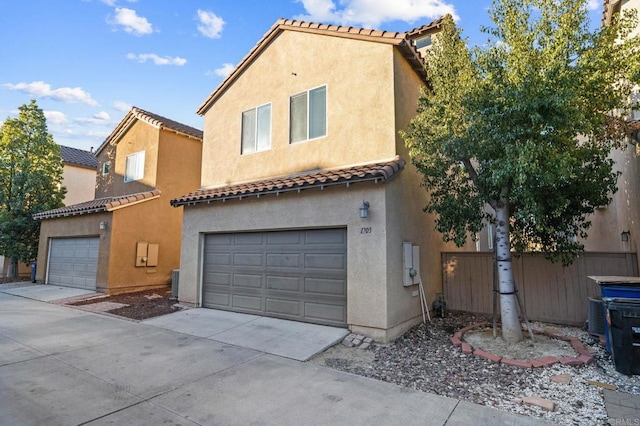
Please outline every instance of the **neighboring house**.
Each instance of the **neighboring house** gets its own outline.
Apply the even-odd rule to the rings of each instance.
[[[182,211],[170,207],[169,200],[198,186],[200,181],[202,134],[199,130],[137,108],[133,107],[97,150],[98,171],[95,186],[95,199],[38,214],[33,217],[42,221],[39,246],[37,279],[45,283],[97,290],[114,294],[140,289],[168,286],[173,268],[179,267]]]
[[[63,201],[66,206],[75,204],[93,199],[95,194],[96,172],[98,162],[93,152],[60,145],[61,155],[64,165],[61,185],[66,188],[67,192]]]
[[[93,199],[95,191],[97,160],[92,152],[61,145],[61,156],[64,165],[61,186],[65,186],[67,191],[63,201],[65,205],[70,205]],[[0,255],[0,278],[5,278],[8,274],[10,266],[10,260]],[[21,263],[18,266],[18,277],[29,277],[31,273],[30,265]]]
[[[232,72],[197,110],[205,119],[201,190],[172,199],[173,206],[184,208],[179,301],[200,306],[344,327],[383,341],[392,340],[422,319],[417,279],[409,274],[411,267],[420,271],[430,304],[442,286],[441,251],[448,247],[434,229],[434,218],[422,212],[428,195],[415,168],[408,161],[407,150],[399,133],[415,115],[421,88],[425,87],[426,75],[418,49],[428,44],[432,33],[438,31],[438,21],[407,33],[389,32],[280,19],[274,25]],[[364,219],[360,208],[369,208]]]
[[[620,175],[617,182],[618,190],[613,196],[613,202],[608,206],[597,211],[592,220],[593,226],[589,233],[589,237],[585,242],[585,251],[624,251],[637,253],[640,240],[640,181],[639,152],[640,136],[638,130],[640,126],[640,112],[635,110],[628,120],[629,135],[626,150],[614,150],[610,156],[615,162],[615,170],[619,171]],[[640,0],[604,0],[602,26],[610,25],[615,15],[625,10],[632,9],[640,10]],[[640,32],[640,27],[630,35],[637,36]]]

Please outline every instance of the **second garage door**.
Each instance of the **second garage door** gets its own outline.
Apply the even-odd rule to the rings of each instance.
[[[95,237],[87,238],[59,238],[51,240],[48,264],[47,283],[64,286],[92,290],[96,290],[96,277],[98,260],[99,244],[99,238]]]
[[[287,231],[215,234],[205,236],[202,301],[205,307],[269,316],[328,325],[346,326],[346,286],[347,266],[346,229],[320,229]]]

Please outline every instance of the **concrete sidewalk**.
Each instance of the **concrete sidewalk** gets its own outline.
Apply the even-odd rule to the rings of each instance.
[[[258,424],[273,425],[324,424],[373,425],[542,425],[538,420],[409,389],[304,363],[255,350],[144,323],[128,321],[8,294],[0,290],[0,425],[134,424],[139,425],[173,424],[184,425],[235,425]]]

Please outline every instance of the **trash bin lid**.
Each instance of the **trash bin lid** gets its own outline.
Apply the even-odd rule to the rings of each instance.
[[[623,285],[636,286],[640,287],[640,277],[628,276],[588,276],[588,278],[594,280],[597,284],[601,286],[614,285]]]

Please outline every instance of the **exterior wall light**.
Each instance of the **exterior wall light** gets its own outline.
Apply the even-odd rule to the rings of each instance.
[[[629,240],[630,235],[630,231],[629,230],[627,231],[622,231],[621,234],[621,241],[624,242],[628,242]]]
[[[107,227],[107,222],[105,221],[101,221],[99,224],[99,229],[101,230],[105,230]]]
[[[369,207],[370,207],[369,202],[363,200],[363,204],[361,206],[359,210],[360,214],[360,218],[364,218],[363,219],[368,217],[368,213]]]

